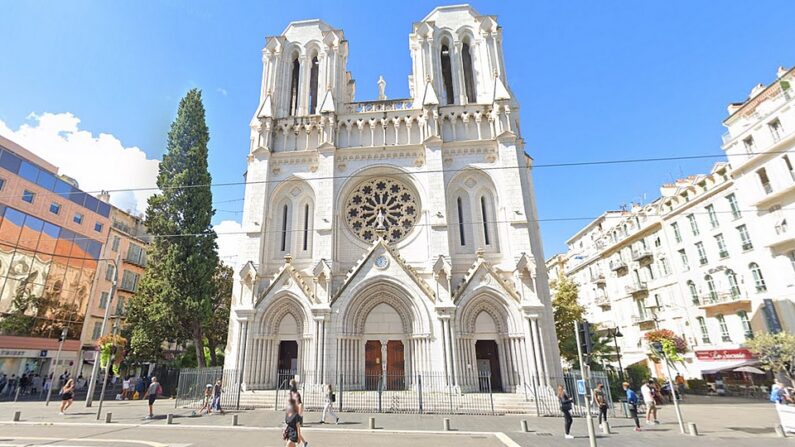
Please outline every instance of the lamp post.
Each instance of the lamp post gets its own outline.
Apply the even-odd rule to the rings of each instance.
[[[53,384],[55,376],[54,375],[57,371],[56,369],[59,361],[65,339],[66,339],[68,331],[68,327],[64,327],[61,334],[59,338],[59,347],[53,364],[52,371],[50,374],[52,377],[48,390],[46,398],[45,406],[48,406],[50,401],[52,389]]]
[[[118,278],[118,273],[119,255],[115,260],[111,259],[106,259],[106,262],[112,263],[114,268],[114,275],[113,275],[111,288],[106,305],[101,327],[101,334],[102,336],[105,332],[110,313],[111,304],[116,290]],[[91,376],[89,380],[88,390],[86,398],[86,407],[92,407],[93,397],[96,384],[96,378],[99,370],[98,366],[99,358],[99,350],[94,360],[94,364],[92,368]]]
[[[674,385],[671,375],[670,363],[667,356],[664,351],[663,346],[661,342],[654,342],[650,344],[652,348],[662,359],[666,366],[668,378],[667,379],[669,388],[673,396],[673,401],[675,409],[680,430],[682,434],[686,433],[682,414],[676,396]]]
[[[619,378],[622,383],[624,382],[624,374],[621,362],[621,352],[617,342],[617,337],[623,337],[623,335],[620,331],[620,329],[617,325],[616,328],[609,330],[609,334],[613,339],[616,352],[619,371]]]
[[[110,370],[111,370],[116,359],[116,354],[117,348],[115,344],[115,337],[119,326],[120,316],[114,316],[114,323],[112,331],[112,344],[107,366],[106,366],[103,380],[96,420],[100,419],[105,394]],[[97,352],[99,356],[102,352]]]

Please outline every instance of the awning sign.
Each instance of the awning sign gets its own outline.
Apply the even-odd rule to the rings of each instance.
[[[727,349],[723,350],[713,350],[695,351],[696,358],[702,361],[712,361],[735,360],[748,360],[753,359],[753,355],[748,349]]]

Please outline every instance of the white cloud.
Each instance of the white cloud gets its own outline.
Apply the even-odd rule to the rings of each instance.
[[[218,235],[217,243],[218,245],[218,254],[221,261],[235,268],[238,263],[237,255],[239,251],[238,245],[242,231],[242,225],[238,222],[231,220],[224,220],[213,227]]]
[[[227,95],[228,97],[228,91],[225,89],[220,87],[216,89],[217,92],[226,97]]]
[[[59,173],[76,179],[83,190],[91,192],[102,190],[115,190],[135,188],[155,188],[159,160],[151,159],[138,147],[125,147],[120,140],[111,134],[101,133],[96,136],[89,131],[79,128],[80,119],[71,113],[45,113],[40,115],[33,113],[26,117],[28,121],[14,130],[0,119],[0,134],[14,141],[59,168]],[[146,209],[146,201],[156,190],[150,189],[143,191],[121,191],[111,192],[111,203],[121,209],[141,213]]]

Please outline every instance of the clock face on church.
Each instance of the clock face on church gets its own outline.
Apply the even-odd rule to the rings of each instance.
[[[346,222],[353,233],[361,240],[368,243],[372,242],[378,237],[376,230],[382,225],[385,232],[385,238],[392,244],[405,238],[414,226],[419,216],[419,208],[415,193],[406,184],[399,180],[387,177],[375,177],[360,182],[350,193],[346,202],[345,213]]]

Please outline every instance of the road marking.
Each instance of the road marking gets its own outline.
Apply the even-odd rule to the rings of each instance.
[[[520,445],[504,433],[502,432],[495,432],[494,434],[499,441],[500,441],[508,447],[521,447]]]
[[[169,447],[169,445],[152,441],[135,440],[125,439],[98,438],[94,439],[86,438],[67,438],[45,437],[24,437],[12,435],[8,437],[14,440],[34,441],[60,442],[69,441],[90,442],[95,443],[99,442],[114,443],[133,443],[146,445],[150,447]],[[0,444],[1,445],[11,445],[15,446],[26,445],[30,445],[28,444]],[[185,446],[190,444],[181,444]]]

